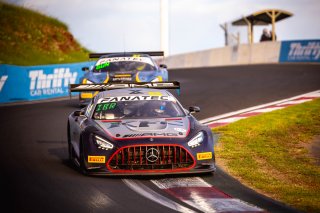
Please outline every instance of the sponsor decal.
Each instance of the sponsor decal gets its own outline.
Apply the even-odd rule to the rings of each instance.
[[[294,42],[290,44],[290,48],[288,56],[289,59],[297,59],[301,60],[306,59],[311,59],[318,60],[320,57],[320,42],[309,42],[305,45],[299,42]]]
[[[179,132],[185,133],[187,131],[185,129],[181,128],[175,128],[173,129]]]
[[[150,162],[152,163],[158,160],[159,156],[159,150],[158,150],[154,148],[150,148],[146,150],[146,159]]]
[[[97,112],[111,110],[115,109],[115,108],[117,105],[117,103],[113,102],[109,103],[103,103],[97,104],[96,111]]]
[[[151,96],[162,96],[162,93],[160,92],[149,92],[147,93]]]
[[[149,64],[153,66],[155,66],[154,65],[151,59],[147,57],[114,57],[110,58],[103,58],[98,60],[95,66],[97,67],[98,66],[102,64],[110,63],[119,62],[141,62]]]
[[[123,138],[127,138],[140,137],[176,137],[180,135],[176,133],[140,133],[138,134],[129,134],[123,135],[122,139]]]
[[[320,62],[320,40],[296,40],[292,41],[282,41],[281,44],[279,62]]]
[[[5,83],[8,78],[8,76],[6,75],[2,76],[1,75],[0,84],[0,92],[1,92],[3,87]]]
[[[155,100],[170,101],[174,101],[174,98],[170,96],[151,96],[146,95],[142,96],[125,96],[111,97],[107,97],[99,100],[99,103],[112,102],[130,101],[136,101],[151,100]]]
[[[70,68],[57,68],[55,69],[54,69],[53,73],[48,74],[44,74],[43,70],[32,70],[29,72],[30,84],[30,96],[55,95],[58,94],[64,94],[68,92],[68,88],[69,84],[75,84],[78,73],[76,72],[70,72]]]
[[[90,156],[89,154],[88,158],[88,162],[91,163],[105,163],[105,156]]]
[[[96,66],[95,69],[98,70],[102,69],[106,67],[110,66],[110,62],[107,62]]]
[[[141,84],[129,83],[108,84],[102,85],[104,84],[89,84],[73,85],[72,90],[75,91],[82,91],[95,89],[96,90],[106,90],[111,89],[130,88],[161,88],[165,89],[170,88],[175,88],[178,86],[173,83],[168,82],[164,82],[156,83],[153,82],[149,83],[145,83]]]
[[[142,94],[144,93],[140,91],[142,90],[130,90],[130,93],[128,94]]]
[[[115,77],[111,79],[114,81],[132,81],[132,78],[130,77]]]
[[[197,153],[197,160],[203,160],[212,159],[212,152],[205,152],[201,153]]]
[[[89,99],[93,98],[93,94],[91,93],[80,93],[80,97],[84,99]]]
[[[131,74],[116,74],[115,77],[131,77]]]

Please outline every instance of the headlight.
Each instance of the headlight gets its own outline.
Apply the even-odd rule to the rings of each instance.
[[[87,79],[86,83],[89,84],[93,84],[93,82]]]
[[[202,131],[200,132],[188,142],[188,146],[192,148],[199,146],[200,146],[201,143],[204,139],[204,134]]]
[[[162,82],[162,76],[157,76],[159,77],[154,78],[151,82]]]
[[[98,146],[98,148],[106,150],[112,149],[114,147],[113,144],[102,138],[96,135],[95,138],[96,143]]]

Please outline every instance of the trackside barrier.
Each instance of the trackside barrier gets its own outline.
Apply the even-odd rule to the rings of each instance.
[[[238,46],[218,48],[170,56],[156,62],[168,64],[169,69],[182,68],[225,66],[234,65],[265,64],[293,62],[320,63],[320,39],[313,40],[299,40],[275,42],[263,42],[252,44],[242,44]],[[81,68],[85,66],[93,66],[95,62],[91,61],[89,62],[35,66],[20,66],[0,64],[0,104],[12,102],[38,100],[67,96],[69,95],[68,84],[80,83],[79,78],[84,74]]]
[[[237,46],[230,46],[219,48],[214,48],[206,50],[174,55],[172,55],[159,62],[168,65],[168,69],[173,69],[209,67],[221,66],[240,65],[263,64],[273,64],[287,62],[320,63],[320,40],[296,40],[292,41],[262,42],[250,44],[241,44]]]
[[[62,64],[31,66],[20,66],[1,64],[0,67],[0,103],[6,103],[23,101],[27,101],[47,99],[68,96],[69,92],[68,88],[69,84],[78,83],[80,78],[84,73],[81,68],[86,66],[89,67],[94,65],[94,62],[89,62]]]
[[[319,63],[320,61],[320,40],[295,40],[291,41],[285,41],[281,42],[281,46],[280,53],[279,62],[315,62]]]

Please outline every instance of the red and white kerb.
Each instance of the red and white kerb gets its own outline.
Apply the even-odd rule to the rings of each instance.
[[[171,178],[156,180],[151,180],[156,186],[184,202],[191,206],[204,212],[260,212],[264,212],[264,210],[252,205],[245,202],[239,199],[233,198],[230,196],[214,187],[202,179],[198,177],[190,177],[188,178]]]
[[[262,105],[241,110],[214,117],[213,117],[206,119],[200,121],[201,123],[213,128],[226,125],[233,122],[253,116],[272,111],[285,108],[287,107],[313,100],[320,97],[320,90],[312,92],[287,99],[274,102],[267,104]]]

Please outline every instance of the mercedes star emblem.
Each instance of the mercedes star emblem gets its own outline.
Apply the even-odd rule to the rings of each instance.
[[[154,162],[158,160],[159,156],[159,151],[157,149],[153,148],[150,148],[146,150],[146,159],[150,162]]]

